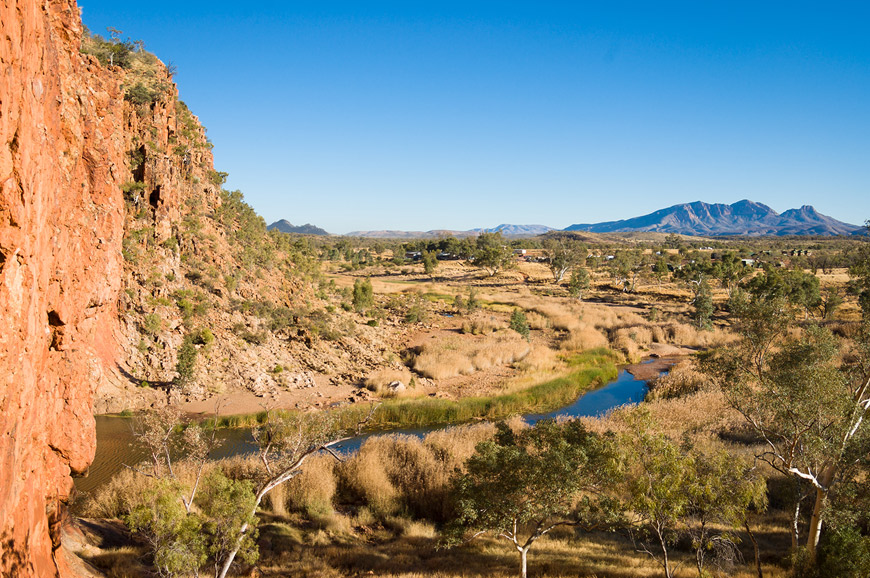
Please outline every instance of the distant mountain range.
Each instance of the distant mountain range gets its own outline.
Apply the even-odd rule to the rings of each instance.
[[[355,231],[347,233],[345,236],[375,238],[412,239],[420,238],[457,237],[475,236],[482,232],[495,232],[500,231],[505,237],[533,237],[554,230],[550,227],[542,225],[523,225],[501,224],[493,228],[478,228],[467,230],[451,230],[407,231],[389,230],[373,231]]]
[[[806,205],[798,209],[790,209],[780,214],[764,204],[743,200],[730,205],[696,202],[677,205],[635,218],[594,224],[577,224],[567,227],[565,231],[583,231],[599,233],[639,231],[713,236],[720,235],[777,236],[792,235],[849,235],[863,232],[862,227],[845,223],[819,213],[811,206]]]
[[[642,216],[629,219],[590,224],[573,224],[563,231],[581,231],[593,233],[637,232],[653,232],[700,236],[741,235],[752,236],[774,236],[797,235],[826,236],[864,234],[864,227],[842,222],[818,212],[811,206],[805,205],[798,209],[789,209],[780,214],[766,205],[747,200],[742,200],[730,205],[717,203],[710,204],[700,201],[676,205]],[[482,232],[500,232],[507,237],[531,237],[558,230],[544,225],[525,225],[501,224],[492,228],[478,228],[467,230],[452,230],[440,229],[425,231],[403,231],[397,230],[357,231],[349,232],[346,236],[374,238],[408,239],[475,236]],[[286,220],[280,220],[267,227],[285,232],[315,235],[329,235],[326,231],[313,225],[294,226]]]
[[[286,233],[291,233],[326,236],[330,234],[323,229],[308,223],[301,226],[295,226],[286,220],[282,219],[273,223],[268,226],[269,230],[277,229],[279,231]]]
[[[513,237],[524,237],[541,235],[553,230],[553,228],[543,225],[523,225],[501,224],[496,227],[489,229],[474,229],[471,231],[475,233],[484,232],[501,232],[504,236]]]

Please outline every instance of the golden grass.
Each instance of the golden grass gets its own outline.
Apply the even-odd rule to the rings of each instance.
[[[696,348],[716,347],[731,343],[737,339],[736,335],[726,329],[700,330],[688,323],[665,321],[652,322],[634,307],[581,302],[565,298],[548,298],[524,294],[497,293],[487,297],[527,310],[527,319],[534,319],[533,328],[543,329],[548,327],[566,333],[559,344],[562,351],[578,351],[598,347],[610,347],[623,353],[628,360],[637,361],[652,343],[663,343]]]
[[[385,368],[374,371],[365,379],[364,384],[366,388],[382,397],[389,397],[404,396],[409,393],[407,389],[399,393],[390,390],[389,385],[397,381],[408,387],[412,378],[411,372],[406,368]]]
[[[646,402],[639,406],[628,406],[614,410],[601,417],[595,418],[580,418],[590,430],[602,433],[608,431],[627,432],[627,419],[632,413],[640,410],[647,411],[657,425],[657,429],[677,439],[685,433],[705,436],[737,428],[743,423],[739,414],[728,406],[723,393],[718,390],[704,390],[679,398],[667,399],[658,399]]]
[[[290,575],[323,578],[336,578],[349,575],[369,575],[393,578],[516,578],[519,568],[518,554],[506,541],[487,536],[483,536],[463,546],[450,549],[439,549],[437,538],[427,536],[428,528],[416,529],[413,523],[391,519],[384,525],[389,533],[376,531],[353,539],[330,540],[303,538],[306,546],[289,555],[284,551],[264,551],[258,565],[266,576]],[[657,578],[663,574],[661,568],[645,554],[635,551],[628,540],[616,534],[597,533],[578,536],[568,529],[541,538],[529,552],[528,567],[530,576],[538,578]],[[672,552],[676,578],[694,578],[697,573],[690,553],[674,548]],[[713,575],[740,578],[752,578],[757,575],[752,564],[746,563]],[[788,574],[785,568],[765,562],[763,566],[764,575],[770,578],[785,578]],[[747,562],[752,561],[751,544],[744,536],[742,549]]]
[[[321,454],[310,457],[305,464],[302,473],[280,488],[285,488],[284,499],[287,507],[305,513],[310,519],[325,518],[333,513],[333,500],[335,496],[337,487],[334,473],[336,460],[330,455]],[[281,499],[273,499],[273,503],[281,503]],[[273,504],[273,511],[281,513]]]
[[[549,372],[553,371],[561,365],[561,363],[556,352],[551,348],[538,344],[532,344],[528,354],[521,360],[514,363],[514,367],[524,372]]]
[[[93,553],[83,552],[78,554],[84,559],[95,567],[103,572],[106,578],[139,578],[146,574],[146,569],[143,565],[143,554],[142,549],[131,546],[125,546],[118,548],[110,548]]]
[[[711,386],[709,377],[697,370],[695,360],[687,360],[679,363],[671,368],[667,374],[655,380],[647,397],[648,400],[663,398],[677,398],[707,389]]]
[[[414,370],[427,377],[438,380],[463,375],[470,375],[476,371],[502,365],[513,363],[522,359],[529,353],[530,345],[514,332],[506,332],[474,339],[456,337],[452,336],[426,343],[413,361]]]
[[[471,317],[463,322],[462,327],[462,332],[467,334],[478,335],[487,335],[505,327],[504,322],[494,315],[483,313],[474,313]]]
[[[474,452],[477,444],[490,438],[496,433],[495,425],[490,422],[483,422],[478,424],[455,426],[431,432],[425,436],[423,443],[435,457],[451,471],[456,468],[460,468]]]
[[[400,506],[398,492],[391,482],[382,462],[382,458],[386,448],[390,443],[387,437],[378,436],[370,438],[363,444],[358,453],[341,465],[337,470],[341,480],[341,484],[345,492],[366,504],[369,510],[378,517],[382,517],[392,515],[398,512]]]
[[[531,330],[543,330],[552,327],[552,323],[548,317],[532,310],[526,314],[527,321]]]
[[[609,347],[609,341],[605,335],[593,326],[577,322],[560,343],[560,349],[564,351],[582,351],[596,348]]]
[[[425,439],[404,435],[373,436],[365,441],[358,452],[350,457],[335,470],[344,494],[364,506],[366,511],[382,522],[392,519],[402,511],[424,519],[442,521],[446,519],[451,476],[455,470],[460,469],[472,454],[477,443],[492,436],[496,430],[492,423],[451,428],[430,433]],[[418,535],[422,532],[422,528],[413,529],[401,528],[401,534],[410,531]]]

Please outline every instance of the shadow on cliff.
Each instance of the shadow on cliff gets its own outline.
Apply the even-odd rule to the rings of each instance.
[[[137,378],[126,369],[119,364],[116,364],[116,368],[119,374],[129,381],[133,385],[137,387],[149,387],[162,390],[168,394],[173,383],[172,381],[154,381]]]

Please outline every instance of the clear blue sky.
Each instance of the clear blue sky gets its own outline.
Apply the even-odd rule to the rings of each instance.
[[[295,224],[311,222],[337,234],[355,230],[489,227],[505,223],[557,226],[633,217],[677,203],[699,200],[730,203],[747,197],[782,211],[805,204],[841,220],[861,225],[870,215],[870,8],[865,2],[574,2],[266,2],[81,0],[84,23],[98,34],[112,25],[176,66],[180,94],[205,125],[215,146],[216,168],[229,172],[228,187],[240,189],[268,223],[284,217]]]

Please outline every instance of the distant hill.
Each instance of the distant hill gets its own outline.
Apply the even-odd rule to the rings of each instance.
[[[502,224],[492,228],[477,228],[463,231],[453,230],[407,231],[392,230],[370,231],[352,231],[345,236],[375,238],[413,239],[420,238],[434,238],[450,236],[459,237],[475,236],[482,232],[493,232],[500,231],[505,237],[533,237],[555,229],[542,225],[522,225]]]
[[[273,223],[268,226],[269,230],[277,229],[279,232],[290,233],[327,236],[329,233],[323,229],[308,223],[301,226],[295,226],[286,220],[282,219]]]
[[[483,232],[501,232],[504,236],[511,237],[529,237],[544,234],[554,229],[544,225],[523,225],[501,224],[496,227],[487,229],[477,229],[471,230],[476,233]]]
[[[862,233],[862,227],[845,223],[819,213],[811,206],[806,205],[798,209],[790,209],[780,214],[764,204],[743,200],[730,205],[696,202],[676,205],[642,216],[629,219],[592,224],[577,224],[567,227],[565,231],[585,231],[599,233],[639,231],[670,233],[690,235],[738,235],[761,236],[806,235],[849,235]]]
[[[376,230],[372,231],[353,231],[345,234],[345,236],[354,237],[373,238],[396,239],[409,239],[450,237],[448,236],[458,237],[469,236],[477,234],[469,231],[445,230],[413,231],[391,230]]]

